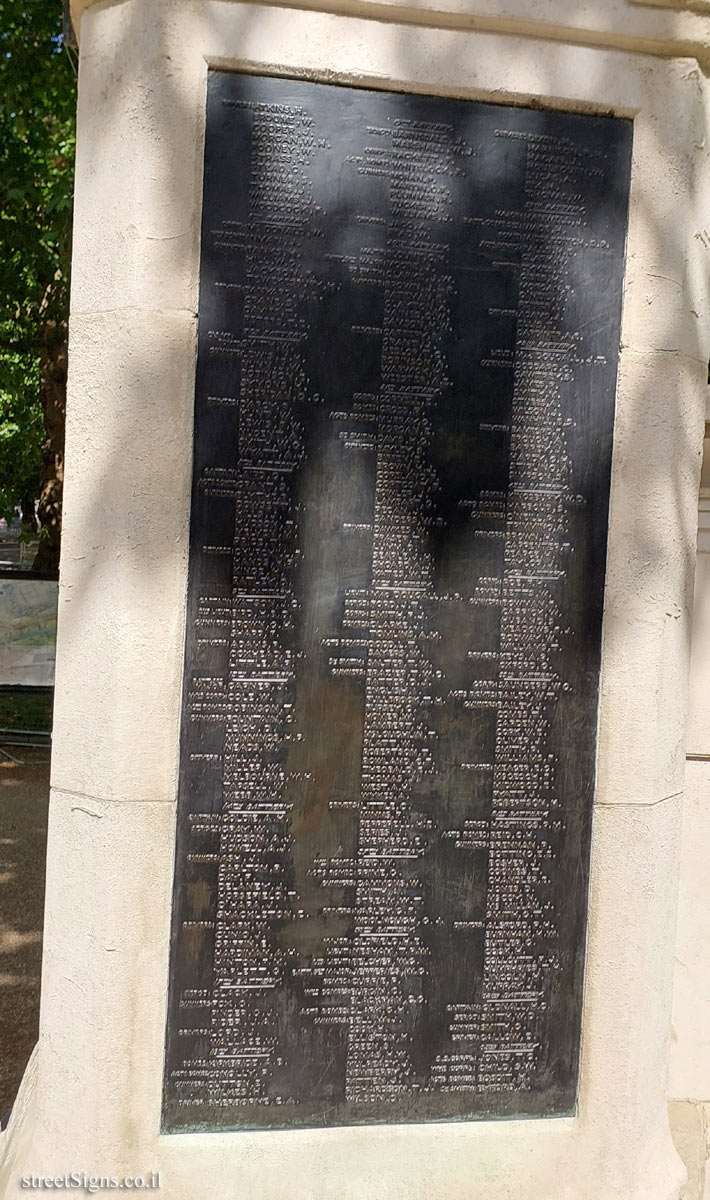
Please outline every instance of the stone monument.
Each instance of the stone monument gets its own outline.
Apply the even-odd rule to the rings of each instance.
[[[81,54],[65,506],[40,1041],[0,1148],[3,1194],[24,1195],[28,1176],[140,1177],[172,1197],[259,1200],[504,1200],[679,1200],[685,1172],[670,1135],[668,1075],[694,561],[707,373],[708,90],[709,6],[609,0],[592,7],[553,0],[452,0],[449,5],[320,0],[289,8],[227,0],[75,3]],[[673,1099],[710,1100],[710,1079],[693,1079],[674,1050]]]

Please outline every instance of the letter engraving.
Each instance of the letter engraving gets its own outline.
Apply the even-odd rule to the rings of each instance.
[[[622,120],[212,72],[208,98],[190,562],[179,805],[163,1122],[165,1130],[303,1126],[562,1114],[575,1105],[610,467],[632,125]]]

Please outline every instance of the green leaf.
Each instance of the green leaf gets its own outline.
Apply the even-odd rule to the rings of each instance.
[[[0,52],[0,234],[5,250],[0,259],[0,515],[9,515],[23,497],[39,495],[44,429],[40,390],[40,355],[48,323],[65,323],[68,307],[76,93],[75,64],[61,44],[63,14],[61,0],[34,0],[30,6],[17,0],[4,0]]]

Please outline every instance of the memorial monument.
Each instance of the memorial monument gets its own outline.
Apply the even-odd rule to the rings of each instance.
[[[688,1067],[708,1005],[686,1008],[689,980],[678,975],[670,1078],[675,945],[688,943],[700,876],[680,844],[693,577],[707,374],[708,83],[710,6],[607,0],[593,7],[552,0],[452,0],[450,7],[324,0],[292,8],[227,0],[75,4],[81,54],[65,514],[40,1041],[0,1148],[0,1187],[13,1198],[29,1176],[156,1177],[168,1197],[258,1200],[616,1200],[679,1200],[689,1162],[688,1200],[701,1200],[707,1070]],[[692,809],[693,839],[710,847],[710,823]]]

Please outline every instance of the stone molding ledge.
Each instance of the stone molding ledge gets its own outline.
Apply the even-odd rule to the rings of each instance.
[[[265,0],[266,5],[285,9],[309,11],[409,25],[416,25],[455,30],[485,32],[670,58],[691,58],[710,66],[710,0],[602,0],[601,4],[582,0],[528,0],[285,0]],[[72,21],[79,38],[82,14],[100,0],[71,0]],[[139,6],[149,0],[112,0]]]

